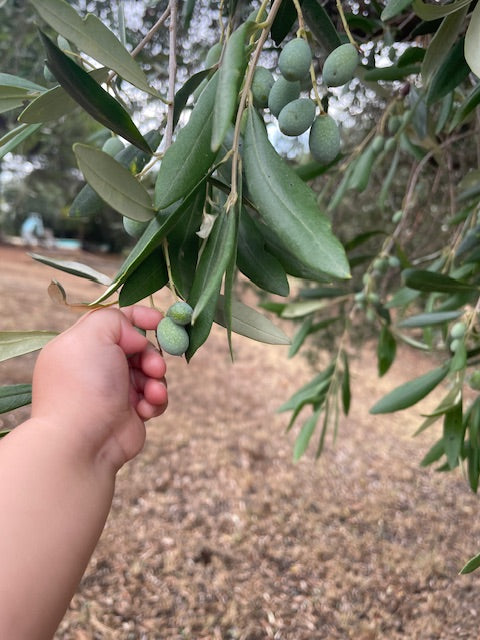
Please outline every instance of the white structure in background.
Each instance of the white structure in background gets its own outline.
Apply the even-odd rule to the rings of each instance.
[[[31,213],[22,224],[21,229],[21,236],[23,243],[29,246],[37,246],[39,242],[45,235],[45,231],[42,218],[38,213]]]

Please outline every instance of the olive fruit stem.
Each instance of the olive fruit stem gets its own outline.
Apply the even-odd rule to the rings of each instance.
[[[232,157],[231,188],[230,194],[227,203],[227,211],[235,204],[238,198],[238,184],[237,180],[239,160],[240,159],[239,146],[242,116],[246,106],[247,98],[251,93],[251,87],[255,70],[264,45],[269,35],[270,28],[283,0],[274,0],[270,11],[264,23],[262,23],[262,32],[256,46],[250,61],[241,95],[237,112],[232,147],[233,153]]]
[[[351,44],[358,50],[358,46],[352,35],[350,30],[344,13],[342,3],[341,5],[341,0],[336,0],[336,4],[342,23],[343,27],[348,38]]]
[[[297,32],[297,36],[300,37],[304,37],[305,33],[305,27],[303,15],[300,5],[299,0],[293,0],[293,3],[295,7],[297,14],[299,27]]]

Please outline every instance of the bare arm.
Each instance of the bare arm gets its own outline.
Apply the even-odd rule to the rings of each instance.
[[[0,637],[18,640],[48,640],[52,637],[68,606],[103,529],[112,501],[116,472],[142,449],[145,437],[144,420],[164,412],[167,402],[164,359],[130,323],[148,329],[154,328],[161,316],[154,310],[138,307],[126,310],[125,314],[113,309],[95,312],[83,318],[69,330],[48,344],[40,354],[34,371],[32,417],[0,442],[0,510],[2,522],[0,532]]]

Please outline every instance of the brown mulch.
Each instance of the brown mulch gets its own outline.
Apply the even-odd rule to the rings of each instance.
[[[56,635],[56,640],[138,640],[263,639],[448,640],[480,637],[478,626],[480,572],[461,577],[457,573],[469,557],[480,550],[480,524],[477,517],[478,497],[470,493],[461,471],[442,475],[418,465],[437,434],[435,428],[413,440],[412,435],[419,422],[419,409],[374,418],[367,413],[374,401],[389,389],[429,368],[425,357],[405,350],[385,379],[377,379],[374,349],[365,349],[353,363],[354,393],[351,415],[341,423],[336,444],[328,437],[324,456],[316,463],[310,453],[296,465],[291,462],[294,433],[285,434],[288,415],[274,411],[310,374],[307,363],[300,357],[288,361],[285,348],[259,345],[239,337],[234,340],[236,361],[231,363],[223,329],[217,328],[188,366],[182,359],[168,357],[170,405],[166,414],[149,425],[146,450],[120,472],[110,518],[76,596]],[[0,247],[3,312],[0,329],[64,329],[76,316],[50,302],[45,291],[52,276],[62,282],[72,300],[93,300],[102,288],[35,263],[19,248]],[[0,371],[1,383],[27,381],[34,357],[4,362]],[[75,253],[76,258],[112,275],[119,259]],[[25,418],[28,410],[0,418],[0,428]]]

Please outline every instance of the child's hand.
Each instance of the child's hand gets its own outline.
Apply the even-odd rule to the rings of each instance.
[[[84,316],[73,326],[46,345],[39,355],[34,371],[33,384],[32,418],[59,430],[64,435],[67,431],[75,440],[75,444],[89,456],[106,457],[118,468],[142,449],[145,438],[144,421],[163,413],[167,405],[167,392],[165,378],[165,363],[160,353],[136,328],[155,329],[162,316],[158,311],[147,307],[135,306],[120,310],[111,308],[94,311]]]

